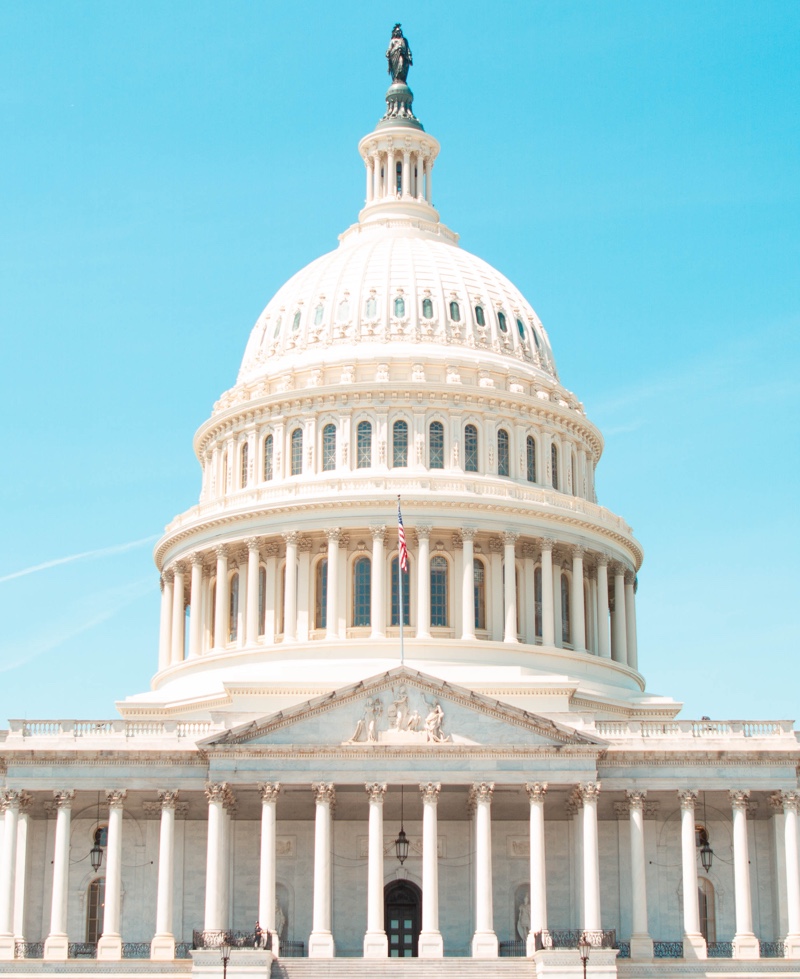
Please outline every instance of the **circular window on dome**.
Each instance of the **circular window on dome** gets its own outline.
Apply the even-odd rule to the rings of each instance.
[[[522,341],[525,342],[526,338],[525,327],[521,319],[517,318],[516,322],[517,324],[519,334]]]
[[[397,296],[394,301],[394,313],[395,317],[401,317],[405,316],[405,299],[401,296]]]
[[[433,318],[433,303],[431,299],[427,297],[423,299],[422,306],[422,312],[423,318],[428,319]]]
[[[374,296],[370,296],[366,301],[365,306],[365,318],[375,318],[377,311],[377,307],[376,300]]]
[[[508,328],[506,318],[504,312],[498,312],[498,323],[499,327],[502,332],[506,333]]]
[[[273,338],[276,338],[280,332],[282,319],[281,316],[278,316],[276,321],[275,330],[274,328]]]
[[[475,306],[475,315],[477,324],[481,327],[485,326],[485,316],[483,307],[480,305]]]
[[[314,324],[319,326],[322,322],[324,313],[324,308],[322,304],[320,304],[315,308]]]
[[[293,319],[292,328],[292,332],[295,332],[299,330],[301,318],[301,311],[297,310],[294,315]]]

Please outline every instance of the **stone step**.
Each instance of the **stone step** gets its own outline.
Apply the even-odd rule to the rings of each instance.
[[[522,957],[490,960],[467,958],[446,957],[441,959],[423,959],[417,958],[389,959],[337,958],[331,959],[286,959],[273,961],[270,979],[350,979],[357,976],[366,979],[514,979],[535,976],[535,968],[532,961]]]

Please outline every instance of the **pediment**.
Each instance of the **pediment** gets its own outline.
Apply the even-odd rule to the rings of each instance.
[[[381,675],[344,687],[286,710],[211,737],[200,743],[205,747],[274,745],[319,746],[398,746],[436,748],[450,745],[479,746],[561,747],[570,745],[603,746],[604,742],[516,707],[401,666]]]

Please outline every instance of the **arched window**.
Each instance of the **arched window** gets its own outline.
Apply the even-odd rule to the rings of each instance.
[[[404,297],[400,296],[395,298],[394,303],[394,315],[399,318],[405,316],[405,302]]]
[[[226,450],[223,454],[222,469],[222,492],[225,493],[227,492],[229,472],[229,460],[228,453]]]
[[[553,488],[558,489],[559,485],[559,467],[558,448],[555,443],[551,443],[551,458],[552,480],[552,484]]]
[[[520,338],[524,342],[526,341],[526,337],[525,328],[523,322],[518,317],[516,321]]]
[[[228,634],[228,641],[233,642],[237,640],[238,633],[239,593],[239,575],[236,571],[231,577],[229,591],[229,611]]]
[[[372,426],[370,422],[366,421],[361,421],[357,427],[357,468],[367,468],[371,467],[372,461]]]
[[[397,160],[395,169],[396,171],[396,182],[395,191],[397,195],[402,195],[402,163]]]
[[[465,471],[478,472],[478,434],[477,427],[469,423],[465,428],[464,441],[464,465]]]
[[[323,558],[316,564],[315,581],[315,606],[314,629],[327,629],[327,577],[328,565],[327,558]]]
[[[475,629],[486,630],[486,605],[485,582],[486,575],[484,562],[479,559],[475,559],[473,568],[474,590],[474,625]]]
[[[353,571],[353,610],[352,621],[354,627],[371,625],[371,560],[367,557],[360,557],[354,562]]]
[[[449,305],[450,317],[453,322],[460,322],[460,308],[458,302],[452,300]]]
[[[534,436],[528,436],[526,442],[526,461],[527,481],[536,483],[536,446]]]
[[[407,467],[408,451],[408,423],[403,420],[399,420],[393,423],[392,436],[392,464],[393,468],[402,468]]]
[[[366,300],[365,307],[365,317],[368,319],[375,318],[377,311],[377,306],[375,296],[371,296]]]
[[[498,475],[504,477],[509,477],[509,437],[508,432],[504,429],[500,429],[497,434]]]
[[[396,556],[392,559],[391,570],[391,626],[399,626],[399,592],[398,569],[398,557]],[[410,564],[409,568],[402,575],[403,597],[403,625],[407,627],[410,623]]]
[[[427,297],[423,299],[422,306],[422,314],[423,318],[428,319],[433,318],[433,303],[431,299]]]
[[[349,299],[344,299],[339,303],[337,316],[338,322],[345,322],[348,320],[350,313],[350,306]]]
[[[280,332],[282,321],[282,317],[279,315],[276,320],[275,329],[274,328],[273,338],[277,338]]]
[[[314,325],[319,325],[322,323],[324,314],[324,308],[322,304],[320,304],[315,308],[314,321]]]
[[[444,427],[441,422],[435,421],[429,425],[429,468],[434,469],[444,469]]]
[[[296,332],[299,330],[301,319],[301,311],[297,310],[294,315],[293,319],[292,328],[292,332]]]
[[[291,439],[291,475],[298,475],[302,474],[303,464],[303,436],[302,429],[297,428],[292,432]]]
[[[446,559],[440,555],[432,557],[430,564],[430,627],[440,626],[445,628],[448,624],[448,564]]]
[[[541,567],[536,567],[534,574],[534,601],[535,605],[534,616],[534,629],[535,637],[541,639],[543,634],[542,623],[542,571]]]
[[[262,636],[265,630],[266,594],[266,569],[260,566],[258,580],[258,635]]]
[[[570,584],[568,576],[563,572],[560,577],[561,601],[561,618],[562,642],[570,644],[572,640],[570,624],[571,620],[570,599]]]
[[[701,933],[708,944],[716,943],[716,923],[714,886],[706,877],[698,879],[698,898]]]
[[[485,316],[483,307],[480,305],[475,306],[475,312],[476,320],[477,324],[482,327],[485,326]]]
[[[502,332],[507,332],[507,324],[505,315],[501,310],[498,314],[498,323],[499,327]]]
[[[105,877],[99,877],[91,881],[88,886],[87,897],[86,942],[90,944],[96,944],[103,932],[104,920]]]
[[[242,447],[241,454],[240,481],[240,487],[243,488],[247,487],[248,477],[248,464],[249,448],[248,443],[245,442]]]
[[[263,477],[265,481],[273,480],[273,437],[270,433],[264,440],[264,454]]]
[[[322,436],[322,467],[323,471],[330,471],[336,469],[336,427],[331,423],[324,426]]]

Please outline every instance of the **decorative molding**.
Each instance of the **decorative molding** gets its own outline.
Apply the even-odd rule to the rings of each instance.
[[[127,790],[107,790],[106,797],[109,809],[123,809],[125,800],[127,796]]]
[[[327,804],[333,810],[335,803],[335,786],[331,783],[322,783],[312,783],[312,790],[314,797],[315,804]]]
[[[593,802],[596,803],[599,796],[601,786],[601,782],[588,782],[579,784],[579,789],[584,806],[589,802]]]
[[[531,803],[544,803],[545,797],[548,787],[548,782],[534,782],[525,784],[525,789]]]
[[[429,783],[420,783],[420,790],[423,803],[429,803],[438,804],[438,798],[441,788],[441,783],[427,782]]]
[[[383,804],[384,799],[387,789],[387,783],[381,783],[375,782],[373,783],[366,783],[365,787],[369,800],[370,804],[374,803]]]
[[[281,787],[281,782],[264,782],[258,784],[262,804],[272,804],[276,803]]]
[[[681,810],[694,812],[695,810],[698,796],[698,790],[678,790],[678,797]]]

